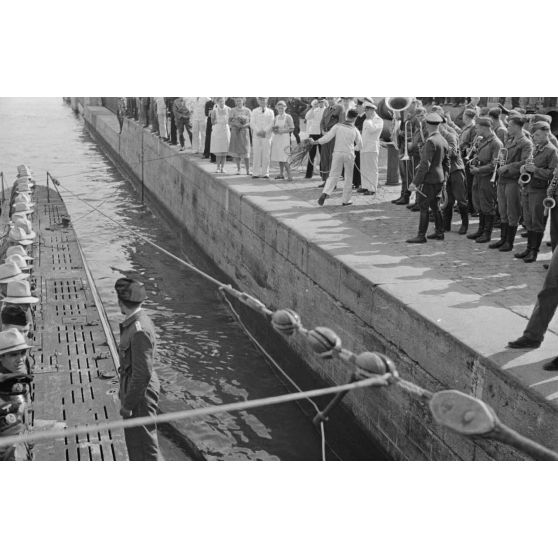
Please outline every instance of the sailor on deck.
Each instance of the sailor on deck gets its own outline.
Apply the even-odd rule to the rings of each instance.
[[[153,361],[156,349],[156,337],[154,325],[142,309],[142,304],[147,297],[143,284],[127,278],[119,278],[115,284],[120,309],[125,318],[120,325],[120,343],[119,347],[120,365],[120,389],[121,415],[125,418],[157,416],[159,394],[159,380],[153,368]],[[125,438],[130,460],[143,461],[162,460],[159,450],[156,424],[125,429]]]

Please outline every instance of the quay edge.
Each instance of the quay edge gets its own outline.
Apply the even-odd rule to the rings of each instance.
[[[359,269],[349,257],[340,256],[321,239],[314,219],[305,219],[290,210],[304,202],[288,198],[288,192],[278,190],[276,195],[259,195],[257,187],[247,181],[241,183],[213,175],[202,161],[181,154],[135,122],[125,118],[121,134],[115,115],[92,100],[90,104],[78,104],[87,127],[102,149],[157,201],[174,220],[174,224],[187,232],[222,271],[242,289],[254,295],[271,308],[292,308],[300,314],[306,327],[321,326],[331,327],[339,334],[345,347],[353,351],[373,350],[383,352],[394,360],[402,376],[429,390],[458,389],[482,399],[492,406],[502,421],[510,427],[552,449],[558,449],[558,406],[542,392],[529,386],[529,365],[510,367],[500,353],[488,350],[478,332],[478,320],[489,319],[513,332],[522,331],[526,319],[504,308],[478,309],[481,314],[470,322],[441,326],[436,319],[441,314],[448,317],[450,308],[437,308],[436,315],[420,293],[407,294],[404,286],[390,281],[389,270],[370,263],[369,269]],[[417,460],[474,460],[529,459],[524,454],[494,441],[464,438],[436,424],[425,404],[397,389],[355,391],[345,398],[344,405],[359,424],[394,459]],[[322,361],[296,336],[288,341],[291,348],[325,382],[342,383],[346,378],[346,369],[338,360]],[[370,248],[369,239],[356,231],[351,231],[354,253]],[[308,204],[308,217],[318,210]],[[264,189],[268,191],[274,187],[268,183]]]

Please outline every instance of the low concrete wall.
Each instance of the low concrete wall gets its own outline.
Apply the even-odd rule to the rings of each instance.
[[[433,314],[427,300],[409,296],[412,281],[392,282],[384,266],[364,265],[358,254],[370,249],[370,240],[356,231],[350,231],[351,256],[337,254],[334,239],[325,242],[319,232],[324,220],[314,209],[303,215],[291,210],[303,202],[292,200],[284,190],[265,197],[259,184],[232,183],[207,171],[199,160],[180,154],[133,121],[125,120],[121,135],[115,115],[100,107],[85,107],[84,116],[89,129],[109,155],[144,184],[149,192],[196,241],[227,276],[272,308],[292,308],[301,315],[306,326],[330,326],[339,334],[345,347],[353,351],[378,350],[393,358],[403,376],[430,390],[458,389],[481,398],[494,408],[503,422],[547,446],[558,448],[557,407],[540,393],[525,386],[521,365],[508,372],[474,345],[483,341],[464,342],[459,327],[444,329],[438,325],[440,308]],[[396,459],[524,459],[523,455],[494,441],[465,439],[435,424],[425,404],[396,388],[356,391],[345,398],[345,405],[364,428]],[[346,368],[337,361],[321,361],[296,336],[288,343],[324,380],[336,383],[345,381]],[[517,324],[518,316],[499,316]],[[493,309],[495,316],[504,310]],[[476,324],[464,324],[465,330]]]

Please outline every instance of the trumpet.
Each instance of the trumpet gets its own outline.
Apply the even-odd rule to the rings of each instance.
[[[506,164],[508,153],[508,148],[500,148],[495,162],[495,166],[494,171],[491,178],[491,183],[496,183],[497,179],[497,172],[500,167]]]
[[[482,136],[477,136],[469,149],[465,151],[463,158],[464,162],[468,165],[472,165],[473,160],[476,156],[478,149],[479,145],[483,138]]]
[[[555,170],[553,177],[551,181],[547,190],[546,197],[543,201],[544,211],[544,215],[548,216],[551,210],[555,208],[556,204],[555,198],[556,192],[558,188],[558,170]]]
[[[520,174],[519,181],[518,179],[519,184],[524,185],[528,184],[531,180],[532,178],[532,174],[526,171],[525,171]],[[527,159],[525,164],[527,165],[534,164],[534,158],[531,154]]]

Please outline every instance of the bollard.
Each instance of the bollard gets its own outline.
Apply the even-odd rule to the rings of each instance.
[[[395,148],[396,147],[390,144],[386,147],[387,149],[387,176],[385,185],[388,186],[397,185],[401,184],[399,174],[399,150]]]

